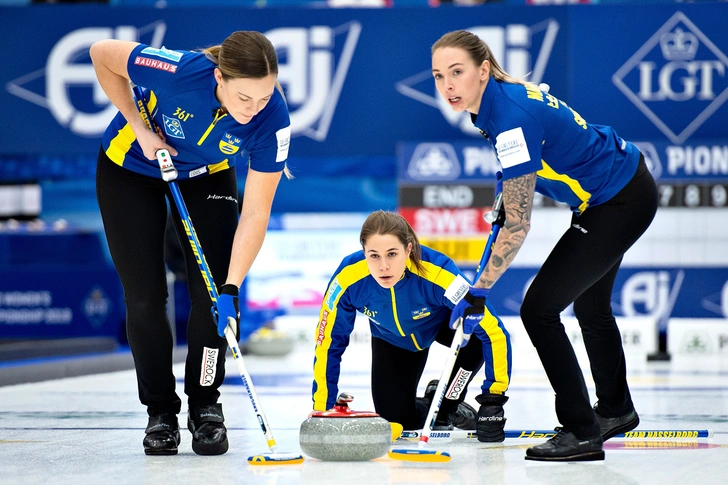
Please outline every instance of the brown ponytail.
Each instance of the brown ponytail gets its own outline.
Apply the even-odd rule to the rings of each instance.
[[[203,51],[209,59],[217,64],[224,79],[251,78],[264,78],[271,74],[278,75],[278,64],[277,55],[274,47],[264,34],[254,31],[236,31],[227,37],[222,44],[210,47]]]

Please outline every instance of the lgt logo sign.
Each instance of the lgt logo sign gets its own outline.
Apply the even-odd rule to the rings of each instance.
[[[725,75],[728,64],[728,57],[692,22],[681,12],[676,12],[614,75],[612,81],[630,100],[649,119],[675,144],[683,144],[728,98],[728,80]]]

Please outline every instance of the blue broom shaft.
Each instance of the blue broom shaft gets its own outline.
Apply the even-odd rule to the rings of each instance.
[[[211,271],[207,263],[198,238],[179,188],[178,184],[174,181],[170,181],[168,184],[181,219],[185,227],[185,231],[190,242],[197,262],[208,290],[212,302],[217,308],[218,294]],[[156,133],[152,116],[147,107],[141,87],[134,85],[133,91],[137,99],[140,111],[143,113],[146,124],[151,131]]]

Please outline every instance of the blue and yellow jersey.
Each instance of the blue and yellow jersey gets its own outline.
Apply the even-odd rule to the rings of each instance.
[[[277,172],[283,170],[287,159],[291,133],[289,112],[282,94],[276,89],[267,105],[245,125],[240,124],[223,110],[215,95],[216,82],[213,72],[217,65],[200,52],[176,51],[140,44],[131,53],[127,65],[129,76],[133,83],[146,89],[147,105],[159,130],[167,143],[178,151],[178,156],[173,158],[181,180],[201,176],[233,167],[238,163],[248,163],[251,169],[262,172]],[[144,156],[133,132],[122,114],[118,112],[102,137],[102,147],[108,157],[117,164],[135,172],[157,178],[162,178],[158,162],[149,160]]]
[[[499,82],[491,78],[486,87],[477,116],[472,116],[474,125],[481,130],[494,147],[502,168],[504,180],[535,172],[537,176],[536,191],[557,201],[568,204],[574,212],[581,213],[589,207],[601,204],[611,199],[630,181],[636,172],[640,154],[635,146],[619,137],[612,127],[589,124],[563,101],[532,86]]]
[[[452,260],[440,252],[423,246],[421,259],[425,270],[422,274],[409,262],[401,280],[391,288],[382,288],[370,273],[362,250],[345,257],[328,284],[320,312],[316,333],[313,392],[314,410],[324,410],[332,408],[338,394],[338,383],[342,355],[348,345],[350,335],[353,330],[357,311],[369,318],[372,337],[383,339],[395,346],[415,352],[430,347],[442,326],[448,324],[452,308],[469,289],[470,284]]]

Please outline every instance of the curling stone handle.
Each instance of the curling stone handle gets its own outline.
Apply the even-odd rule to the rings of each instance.
[[[348,406],[348,403],[353,401],[354,397],[350,394],[345,392],[341,392],[343,393],[340,393],[337,399],[336,404],[340,406]]]

